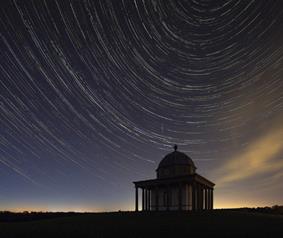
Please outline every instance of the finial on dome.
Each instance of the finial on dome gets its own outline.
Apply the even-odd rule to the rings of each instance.
[[[177,151],[178,146],[175,144],[174,147],[174,151]]]

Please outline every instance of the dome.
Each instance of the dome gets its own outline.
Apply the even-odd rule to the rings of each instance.
[[[161,161],[157,169],[157,176],[158,178],[165,177],[171,177],[185,175],[191,174],[195,173],[196,167],[193,162],[191,158],[184,153],[177,151],[177,147],[175,144],[174,149],[174,151],[166,155]]]
[[[174,152],[168,154],[163,158],[159,164],[158,169],[161,168],[168,167],[176,165],[189,165],[195,167],[195,166],[191,158],[184,153],[178,151],[174,151]]]

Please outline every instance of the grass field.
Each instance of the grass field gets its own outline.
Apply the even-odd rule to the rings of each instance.
[[[255,213],[251,213],[240,211],[218,210],[213,211],[195,212],[194,213],[176,212],[143,213],[127,212],[103,213],[81,214],[68,215],[67,217],[55,217],[37,220],[29,221],[0,222],[0,237],[3,238],[15,237],[24,238],[36,237],[40,238],[49,237],[62,237],[66,238],[71,237],[153,237],[157,238],[162,237],[249,237],[264,237],[269,238],[278,237],[283,238],[283,215],[274,215]]]

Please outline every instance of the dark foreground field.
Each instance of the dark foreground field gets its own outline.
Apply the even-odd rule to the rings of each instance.
[[[25,221],[16,219],[16,221],[0,222],[0,238],[17,237],[21,238],[28,237],[37,237],[41,238],[46,237],[116,237],[153,237],[157,238],[162,237],[225,237],[283,237],[283,216],[238,211],[220,210],[190,213],[154,213],[150,214],[144,213],[125,212],[70,215],[57,217],[48,217],[44,220],[41,215],[40,220]]]

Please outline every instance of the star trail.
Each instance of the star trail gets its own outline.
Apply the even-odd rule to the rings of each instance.
[[[176,144],[193,159],[200,173],[216,182],[215,193],[215,207],[256,206],[282,204],[283,156],[283,1],[203,0],[180,1],[174,0],[104,0],[88,1],[45,0],[15,1],[4,0],[0,4],[0,206],[0,210],[65,210],[87,211],[132,210],[134,206],[134,192],[132,181],[155,177],[155,170],[163,156],[173,150],[172,146]]]

